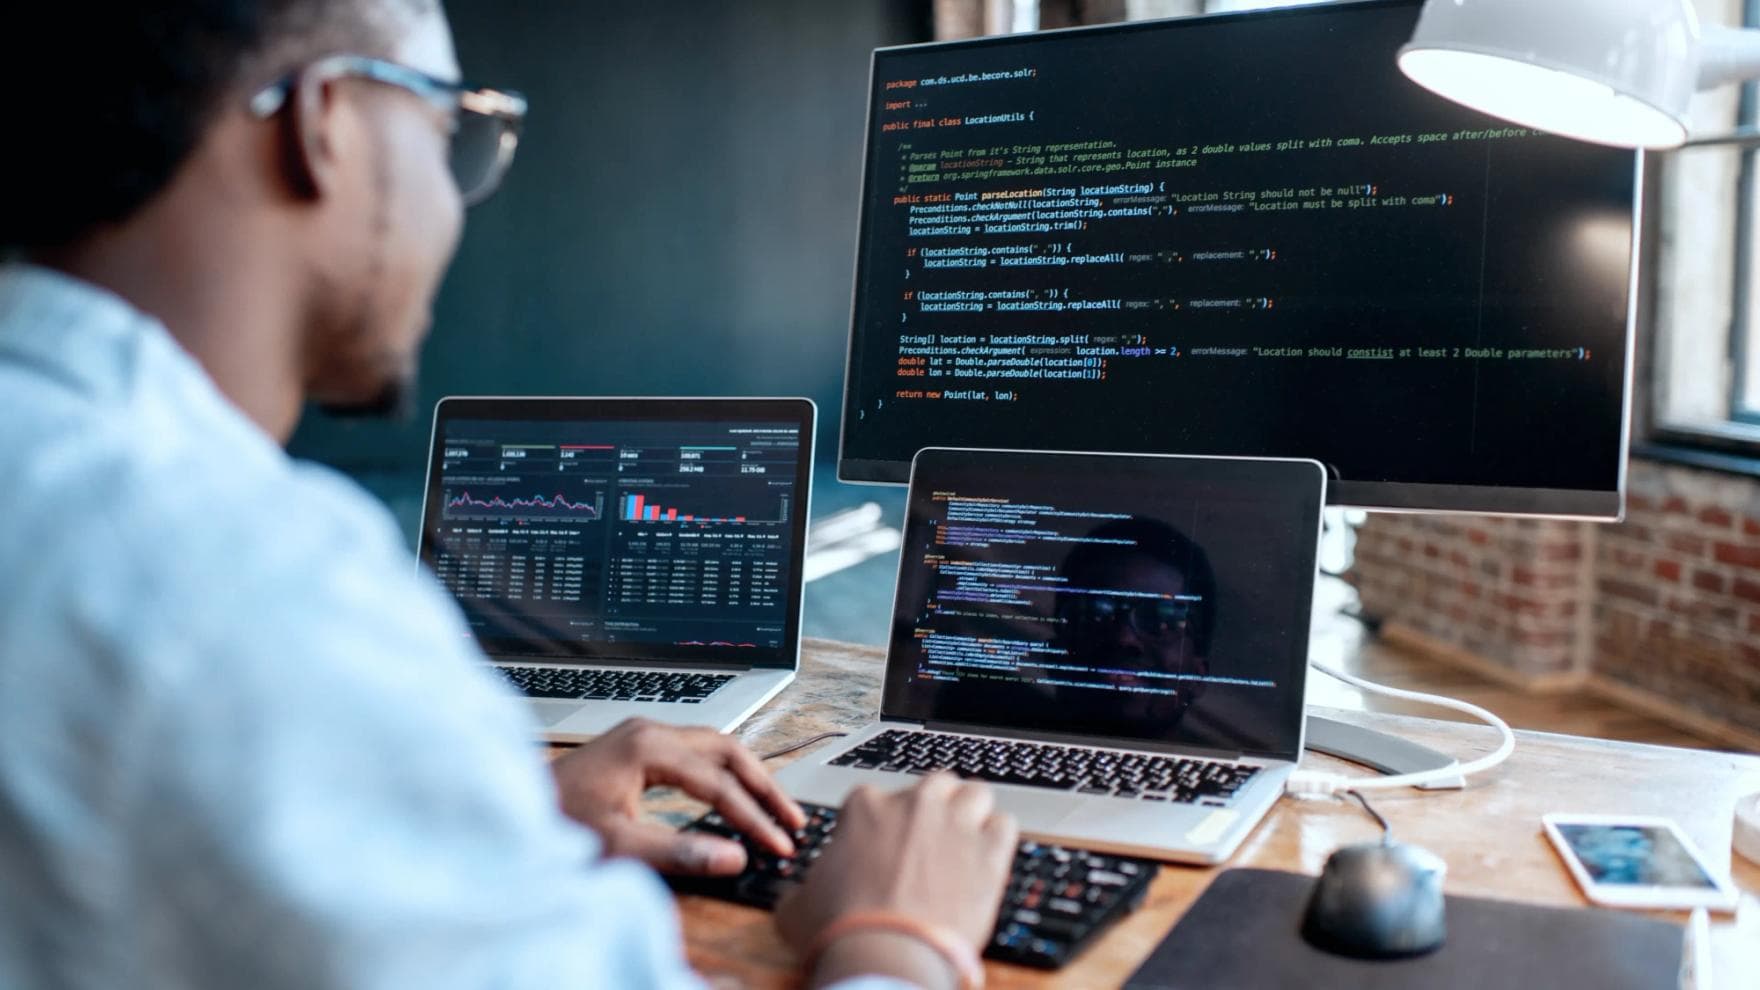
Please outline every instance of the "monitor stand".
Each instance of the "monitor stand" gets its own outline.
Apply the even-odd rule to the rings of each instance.
[[[1458,761],[1448,755],[1387,733],[1320,715],[1308,714],[1306,726],[1306,749],[1340,758],[1391,775],[1458,767]],[[1462,789],[1465,785],[1464,778],[1455,775],[1418,786],[1423,790]]]

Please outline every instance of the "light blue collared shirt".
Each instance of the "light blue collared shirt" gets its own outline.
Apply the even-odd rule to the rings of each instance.
[[[228,402],[161,325],[107,292],[40,268],[0,264],[0,691],[0,988],[203,988],[700,987],[684,961],[674,908],[662,885],[638,863],[600,860],[596,836],[561,815],[550,776],[533,747],[536,724],[473,650],[453,602],[416,568],[388,514],[353,483],[322,467],[295,462]]]

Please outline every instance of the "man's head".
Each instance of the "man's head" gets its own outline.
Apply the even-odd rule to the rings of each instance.
[[[155,257],[183,259],[185,271],[148,273],[216,285],[247,278],[264,289],[263,308],[286,310],[285,360],[303,395],[339,409],[377,409],[390,405],[409,386],[434,293],[459,238],[463,201],[448,169],[458,99],[442,85],[459,77],[451,37],[437,0],[101,0],[97,4],[33,3],[9,13],[0,46],[0,79],[13,97],[15,137],[0,160],[0,247],[84,273],[95,256],[110,270],[151,268]],[[350,69],[342,52],[407,67],[443,86],[413,88]]]
[[[1100,525],[1070,552],[1061,570],[1071,589],[1058,595],[1059,640],[1087,661],[1119,672],[1120,681],[1145,690],[1137,699],[1171,717],[1177,717],[1201,692],[1201,683],[1187,679],[1207,675],[1216,604],[1215,576],[1204,548],[1171,526],[1157,520],[1135,517]],[[1155,692],[1174,691],[1167,705],[1154,706]]]

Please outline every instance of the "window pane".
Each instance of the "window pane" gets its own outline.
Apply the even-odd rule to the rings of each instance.
[[[1742,303],[1742,311],[1731,331],[1736,334],[1731,347],[1737,393],[1733,411],[1736,418],[1752,422],[1760,422],[1760,159],[1755,151],[1744,151],[1745,214],[1741,219],[1746,235],[1744,269],[1737,274],[1741,281],[1739,299]]]

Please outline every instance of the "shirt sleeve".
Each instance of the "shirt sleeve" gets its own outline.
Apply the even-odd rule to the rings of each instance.
[[[180,657],[134,713],[130,764],[134,887],[142,904],[136,955],[178,986],[272,988],[699,987],[684,958],[674,906],[653,874],[633,861],[601,861],[595,836],[562,816],[524,704],[494,682],[451,603],[416,567],[387,527],[368,527],[236,553],[251,566],[168,567],[159,593],[184,600],[178,619],[147,623],[148,648]],[[199,614],[188,607],[195,589],[175,585],[198,578],[203,586]]]

